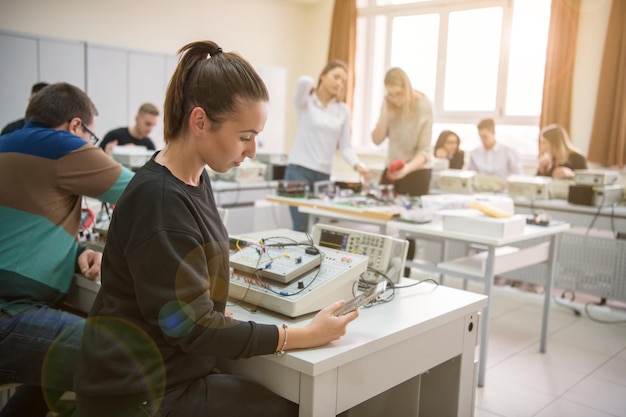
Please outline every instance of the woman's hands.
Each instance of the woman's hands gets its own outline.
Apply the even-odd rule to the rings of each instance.
[[[403,178],[411,172],[409,171],[408,170],[406,164],[405,166],[398,170],[394,171],[390,171],[388,170],[386,175],[389,180],[394,181],[398,180]]]
[[[346,303],[342,300],[334,303],[319,311],[307,325],[300,327],[289,327],[289,334],[287,344],[284,350],[289,350],[303,348],[311,348],[324,345],[340,338],[346,333],[348,324],[357,318],[359,314],[358,310],[336,317],[331,315]],[[284,338],[284,330],[279,327],[280,337],[278,351],[282,346],[282,342]]]
[[[441,158],[445,159],[448,158],[448,152],[443,148],[439,148],[435,151],[435,155],[437,158]]]
[[[552,177],[556,179],[571,179],[575,177],[575,172],[569,168],[567,167],[562,167],[564,166],[556,168],[555,169],[552,174]]]
[[[371,173],[370,171],[363,162],[358,162],[360,163],[355,164],[354,168],[359,174],[363,179],[364,183],[369,183],[371,178]]]

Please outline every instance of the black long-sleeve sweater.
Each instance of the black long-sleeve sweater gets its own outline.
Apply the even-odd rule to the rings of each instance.
[[[278,341],[277,326],[237,321],[224,316],[229,284],[228,235],[217,211],[208,175],[204,171],[199,187],[186,185],[171,174],[169,170],[151,159],[133,178],[115,208],[107,237],[102,266],[102,286],[89,315],[85,328],[82,352],[75,380],[75,389],[79,394],[91,396],[119,395],[146,392],[157,393],[208,374],[214,368],[217,357],[242,358],[274,352]]]

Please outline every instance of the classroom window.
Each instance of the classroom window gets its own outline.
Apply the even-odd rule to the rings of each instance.
[[[425,93],[433,102],[436,128],[433,132],[434,139],[445,125],[465,126],[464,131],[473,132],[478,121],[484,118],[494,118],[503,131],[519,132],[518,138],[534,142],[528,146],[528,153],[536,152],[535,145],[540,113],[551,0],[358,0],[359,15],[357,25],[356,83],[353,116],[353,143],[360,148],[376,148],[371,141],[371,132],[377,120],[384,93],[383,79],[387,68],[399,66],[407,72],[415,88]],[[480,143],[476,134],[464,148]]]

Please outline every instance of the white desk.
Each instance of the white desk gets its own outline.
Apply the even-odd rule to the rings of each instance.
[[[330,211],[324,208],[304,206],[298,207],[298,211],[309,215],[308,220],[308,230],[309,232],[313,230],[313,226],[317,223],[324,222],[329,223],[333,220],[339,220],[371,224],[377,226],[380,234],[386,234],[386,227],[388,220],[375,217],[371,217],[363,216],[356,218],[354,214],[350,214]]]
[[[572,227],[577,226],[586,228],[590,228],[593,223],[593,228],[626,232],[626,205],[596,207],[572,204],[565,200],[537,200],[533,201],[519,197],[514,200],[516,213],[525,214],[533,214],[537,212],[543,212],[548,214],[554,219],[562,220],[570,223]]]
[[[372,224],[378,226],[381,233],[385,234],[386,222],[396,217],[401,209],[392,205],[388,206],[354,206],[316,199],[295,198],[279,196],[267,196],[266,199],[271,202],[290,206],[297,207],[300,212],[309,214],[308,230],[311,231],[312,227],[316,220],[321,218],[330,219],[337,219]]]
[[[540,345],[540,352],[546,352],[547,331],[553,282],[556,268],[558,242],[560,234],[569,228],[569,224],[548,227],[534,226],[525,226],[524,234],[501,238],[488,237],[443,230],[442,222],[434,222],[426,224],[415,224],[399,221],[390,221],[386,227],[396,229],[405,237],[410,236],[425,239],[439,240],[443,242],[443,261],[435,264],[422,263],[407,259],[407,266],[413,267],[438,274],[457,276],[465,279],[482,280],[484,284],[484,293],[490,298],[494,275],[506,272],[527,266],[544,262],[548,262],[548,271],[545,280],[545,290]],[[450,261],[445,258],[446,246],[449,241],[480,244],[487,247],[486,252]],[[489,318],[489,310],[488,305],[483,310],[479,362],[478,386],[484,386],[487,349]],[[551,241],[526,248],[515,250],[506,246],[541,237],[549,237]]]
[[[218,364],[222,369],[250,376],[281,396],[299,404],[301,417],[323,417],[334,416],[347,410],[350,417],[358,415],[399,416],[473,416],[475,388],[475,350],[478,337],[478,311],[487,306],[487,296],[427,283],[423,283],[414,287],[396,290],[396,297],[392,302],[361,310],[360,317],[349,325],[347,334],[343,338],[324,347],[289,352],[281,358],[270,355],[235,361],[225,360]],[[251,313],[235,304],[231,308],[237,319],[279,324],[285,322],[293,325],[309,321],[312,315],[291,319],[267,311]],[[400,285],[405,285],[416,281],[404,279]]]
[[[487,306],[487,296],[429,283],[423,283],[409,288],[397,289],[394,301],[367,309],[361,309],[360,317],[349,325],[347,334],[339,340],[323,347],[289,352],[281,358],[270,355],[238,360],[220,360],[219,367],[227,371],[249,376],[283,397],[300,404],[300,417],[328,417],[350,410],[347,417],[366,416],[473,416],[476,380],[475,352],[479,329],[479,311]],[[68,297],[68,303],[87,312],[100,286],[76,273],[73,288]],[[264,310],[253,314],[236,304],[228,304],[237,319],[279,324],[285,322],[291,325],[307,322],[313,315],[292,319]],[[417,281],[404,279],[398,285],[409,285]]]

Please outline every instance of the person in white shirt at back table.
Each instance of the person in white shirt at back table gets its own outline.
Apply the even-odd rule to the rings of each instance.
[[[298,125],[294,145],[289,155],[285,176],[285,181],[307,181],[310,191],[313,191],[314,183],[318,181],[329,181],[331,174],[334,155],[338,149],[344,159],[359,175],[367,183],[370,179],[370,171],[359,158],[351,146],[350,127],[350,109],[344,101],[346,83],[348,78],[348,67],[343,61],[333,60],[326,64],[319,77],[316,85],[315,80],[308,76],[301,76],[297,81],[294,102],[298,115]],[[308,215],[298,212],[297,207],[289,207],[294,231],[307,231]]]
[[[521,174],[521,167],[519,155],[516,150],[500,143],[496,142],[495,129],[495,123],[493,119],[484,119],[479,122],[477,126],[482,145],[470,152],[468,165],[467,169],[475,171],[479,174],[485,174],[501,178],[504,182],[508,176],[512,175]]]

